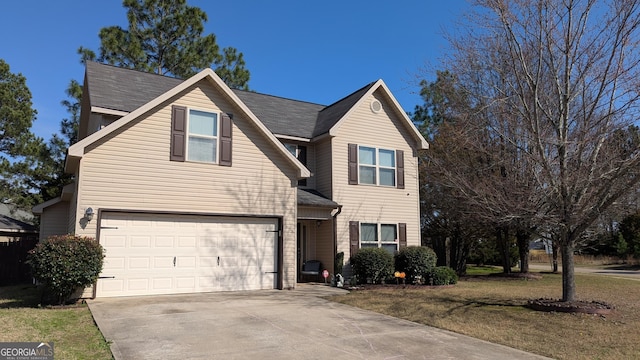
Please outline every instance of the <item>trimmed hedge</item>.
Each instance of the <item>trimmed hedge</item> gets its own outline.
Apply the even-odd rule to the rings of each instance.
[[[45,293],[55,298],[58,304],[63,304],[76,290],[93,284],[97,279],[103,265],[104,251],[101,245],[93,238],[70,235],[52,236],[38,243],[35,248],[30,251],[28,257],[28,263],[31,267],[33,277],[45,286]]]
[[[394,263],[393,256],[386,250],[382,248],[362,248],[351,258],[351,262],[356,279],[360,282],[366,283],[369,279],[373,283],[381,283],[386,279],[392,276],[394,269]]]
[[[395,267],[396,271],[404,272],[409,283],[415,283],[418,277],[424,282],[432,272],[436,266],[437,258],[435,253],[431,248],[419,246],[410,246],[401,249],[395,256]]]
[[[431,277],[432,285],[447,285],[456,284],[458,280],[458,276],[452,268],[444,266],[438,266],[432,271]]]

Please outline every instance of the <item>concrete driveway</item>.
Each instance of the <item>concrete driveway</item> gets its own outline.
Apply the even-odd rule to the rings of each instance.
[[[300,285],[297,290],[209,293],[201,294],[97,299],[89,302],[89,307],[101,331],[111,346],[115,359],[348,359],[545,359],[539,356],[442,330],[328,301],[322,297],[345,291],[320,285]]]

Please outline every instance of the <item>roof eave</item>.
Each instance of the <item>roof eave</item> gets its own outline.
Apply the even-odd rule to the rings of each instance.
[[[56,197],[56,198],[51,199],[35,206],[32,208],[32,212],[37,215],[41,215],[44,209],[48,207],[56,204],[63,201],[60,197]]]

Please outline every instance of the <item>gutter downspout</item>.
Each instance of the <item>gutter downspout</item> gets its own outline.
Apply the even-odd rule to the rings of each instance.
[[[335,272],[336,266],[335,261],[337,253],[337,216],[341,213],[342,209],[342,205],[338,205],[338,210],[333,216],[332,214],[333,224],[333,261],[334,265],[333,268],[334,272],[334,276],[336,275]]]

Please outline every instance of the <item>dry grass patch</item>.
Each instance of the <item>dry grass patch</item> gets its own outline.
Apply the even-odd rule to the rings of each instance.
[[[524,307],[527,300],[542,297],[561,298],[561,274],[544,274],[543,280],[510,280],[481,277],[463,279],[455,286],[436,288],[411,288],[391,287],[354,291],[347,295],[331,298],[335,301],[404,319],[457,332],[492,342],[559,359],[635,359],[640,353],[638,338],[640,330],[640,285],[638,281],[591,275],[576,275],[579,300],[600,300],[614,305],[616,309],[613,314],[605,316],[593,315],[537,312]]]
[[[62,307],[42,308],[38,307],[39,299],[39,293],[33,286],[24,285],[18,286],[0,287],[0,342],[22,341],[33,342],[54,342],[55,359],[113,359],[109,347],[94,322],[87,305],[81,305],[70,307]]]

